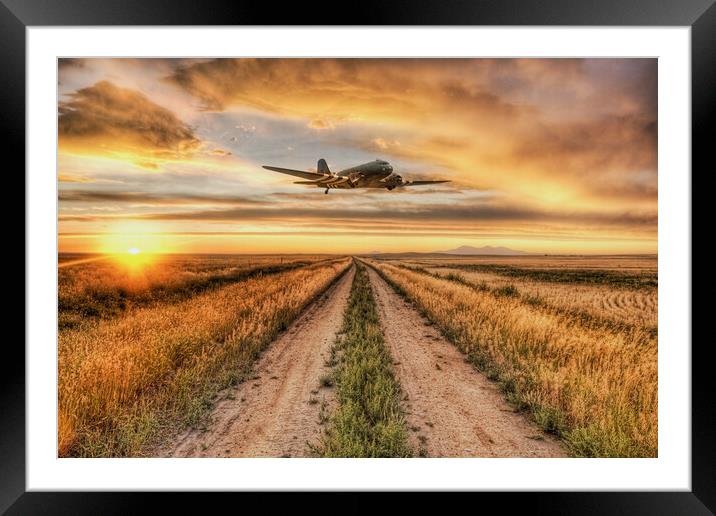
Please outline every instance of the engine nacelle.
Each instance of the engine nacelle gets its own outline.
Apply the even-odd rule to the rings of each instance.
[[[390,190],[404,183],[401,176],[397,174],[392,174],[385,178],[384,182],[386,183],[386,187]]]

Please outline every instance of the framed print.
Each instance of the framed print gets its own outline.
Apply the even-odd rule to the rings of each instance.
[[[708,397],[707,350],[692,338],[691,169],[706,166],[714,80],[712,52],[716,9],[708,0],[665,7],[648,2],[603,5],[525,2],[516,13],[497,3],[399,9],[393,4],[359,8],[353,26],[340,26],[324,15],[304,25],[276,25],[305,20],[290,8],[276,15],[256,6],[143,3],[134,9],[69,1],[62,6],[8,2],[3,9],[3,60],[7,78],[4,124],[16,154],[25,135],[26,221],[26,349],[4,380],[8,414],[2,440],[3,509],[12,514],[47,512],[134,511],[144,503],[140,494],[82,494],[86,491],[478,491],[512,507],[538,505],[552,512],[708,513],[714,509],[713,411]]]

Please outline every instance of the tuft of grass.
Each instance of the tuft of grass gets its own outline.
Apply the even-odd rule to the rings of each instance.
[[[509,284],[499,288],[495,290],[495,294],[499,296],[510,297],[519,297],[519,292],[514,285]]]
[[[338,406],[329,419],[327,428],[314,452],[318,455],[327,457],[413,457],[413,451],[408,442],[408,435],[401,403],[401,392],[392,370],[392,360],[385,346],[375,303],[365,267],[359,263],[344,316],[343,327],[344,336],[335,343],[340,349],[340,360],[335,372]]]
[[[452,273],[448,273],[445,277],[447,280],[454,281],[460,283],[466,283],[466,281],[464,277],[460,274],[454,273],[450,272]]]
[[[335,381],[332,375],[330,374],[325,374],[320,377],[319,382],[321,387],[331,387],[334,385]]]

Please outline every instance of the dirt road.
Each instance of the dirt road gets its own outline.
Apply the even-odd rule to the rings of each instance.
[[[368,267],[369,275],[378,307],[386,343],[393,357],[396,375],[406,396],[407,422],[413,446],[429,457],[551,457],[566,456],[565,451],[557,440],[543,432],[523,415],[514,412],[504,399],[496,385],[465,362],[465,356],[443,337],[418,311],[405,301],[372,269]]]
[[[341,324],[355,271],[353,266],[343,277],[305,311],[264,353],[255,365],[253,378],[233,388],[226,398],[218,403],[211,416],[211,423],[206,431],[193,430],[184,434],[163,456],[180,457],[295,457],[308,455],[307,442],[314,443],[320,435],[319,415],[323,401],[330,405],[333,399],[332,390],[319,385],[320,376],[329,370],[324,365]]]

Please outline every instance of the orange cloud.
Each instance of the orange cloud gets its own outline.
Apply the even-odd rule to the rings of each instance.
[[[155,103],[138,91],[119,87],[107,81],[100,81],[92,86],[81,89],[69,95],[69,100],[60,102],[58,122],[60,151],[115,157],[132,161],[142,168],[157,169],[163,161],[187,159],[201,148],[201,142],[190,127],[179,119],[169,110]]]
[[[69,174],[64,174],[60,173],[58,176],[58,182],[71,183],[91,183],[95,181],[91,178],[82,176],[78,176]]]
[[[312,120],[306,125],[312,129],[321,130],[334,129],[335,125],[332,121],[318,118]]]

